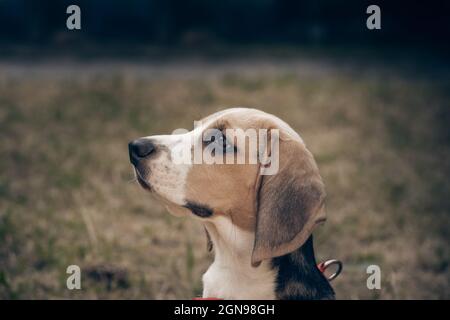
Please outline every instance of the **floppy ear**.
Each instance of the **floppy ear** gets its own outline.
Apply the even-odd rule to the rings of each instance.
[[[311,234],[316,225],[325,220],[324,202],[325,192],[323,183],[312,155],[301,141],[282,139],[280,136],[279,151],[279,169],[276,174],[261,176],[257,204],[255,240],[252,256],[252,265],[257,266],[263,260],[285,255],[301,247]],[[275,155],[271,155],[272,160]]]

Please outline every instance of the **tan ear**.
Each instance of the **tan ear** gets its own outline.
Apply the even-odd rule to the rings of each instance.
[[[300,141],[290,139],[284,140],[280,138],[279,149],[279,171],[274,175],[261,176],[257,204],[255,239],[252,257],[252,265],[257,266],[263,260],[281,256],[294,251],[303,245],[317,225],[325,220],[324,202],[325,192],[323,183],[312,155]]]

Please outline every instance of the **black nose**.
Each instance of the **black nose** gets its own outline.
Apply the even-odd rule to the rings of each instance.
[[[145,138],[141,138],[130,142],[129,145],[129,152],[130,160],[132,164],[136,165],[139,160],[144,158],[150,155],[155,150],[155,146],[152,142],[151,140]]]

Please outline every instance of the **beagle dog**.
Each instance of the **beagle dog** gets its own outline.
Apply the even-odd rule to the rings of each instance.
[[[157,198],[175,216],[191,216],[203,224],[206,231],[209,249],[214,248],[215,260],[203,276],[203,298],[213,297],[224,299],[335,299],[334,292],[328,281],[316,265],[312,235],[314,228],[325,220],[324,202],[325,194],[324,185],[313,157],[298,134],[287,124],[275,116],[255,109],[231,108],[213,114],[203,119],[192,131],[169,135],[159,135],[140,138],[129,143],[129,155],[139,184]],[[268,130],[268,142],[259,137],[258,145],[267,155],[273,153],[274,131],[278,133],[277,173],[266,175],[260,170],[268,164],[248,161],[252,152],[248,143],[244,148],[238,148],[234,145],[244,131],[249,129],[256,130]],[[208,141],[218,142],[226,155],[236,157],[245,151],[249,153],[244,162],[231,164],[226,163],[193,162],[195,146],[200,145],[203,150],[208,147]],[[184,149],[189,151],[188,161],[175,161],[176,150]],[[206,141],[201,137],[210,129],[216,129],[223,135]],[[242,129],[233,138],[228,137],[228,129]]]

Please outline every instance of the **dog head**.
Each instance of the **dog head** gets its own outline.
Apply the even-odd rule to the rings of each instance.
[[[226,217],[235,227],[254,235],[251,260],[254,266],[262,261],[289,253],[300,247],[308,238],[317,224],[325,220],[324,207],[325,190],[316,163],[300,137],[290,126],[275,116],[255,109],[234,108],[218,112],[203,119],[192,131],[169,135],[148,136],[130,142],[129,147],[130,160],[134,167],[137,179],[143,188],[151,192],[175,215],[192,216],[209,223],[213,223],[217,217]],[[205,159],[205,155],[213,156],[215,160]],[[274,169],[271,173],[267,174],[269,168]]]

